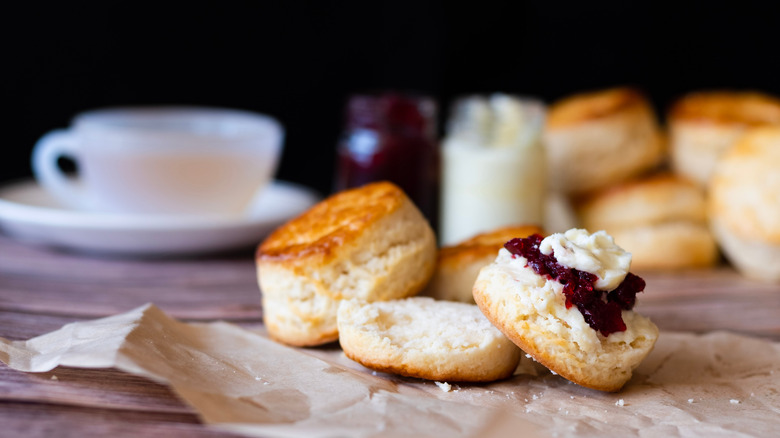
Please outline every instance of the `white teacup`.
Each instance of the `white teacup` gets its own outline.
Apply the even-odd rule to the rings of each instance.
[[[275,173],[281,152],[284,133],[282,126],[274,118],[254,113],[225,109],[188,107],[141,107],[97,110],[83,113],[75,117],[69,129],[52,131],[41,138],[33,150],[32,163],[35,177],[41,185],[63,203],[72,207],[92,211],[141,214],[203,214],[216,215],[239,214],[246,210],[254,196],[267,185]],[[65,176],[57,164],[59,157],[69,157],[76,162],[78,172],[76,178]]]

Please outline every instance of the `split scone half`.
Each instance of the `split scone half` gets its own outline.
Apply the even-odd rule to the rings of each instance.
[[[543,239],[538,235],[523,239],[514,239],[500,250],[495,262],[482,269],[473,289],[475,301],[487,318],[518,346],[550,370],[579,385],[603,391],[618,391],[630,379],[632,372],[653,348],[658,335],[658,329],[649,319],[634,312],[635,294],[644,289],[644,281],[628,272],[631,256],[616,245],[611,237],[602,231],[591,234],[581,229],[573,229],[563,233],[557,233]]]
[[[303,214],[277,229],[259,246],[256,257],[259,283],[262,294],[263,316],[269,335],[277,341],[296,346],[314,346],[338,340],[336,317],[341,299],[356,299],[367,301],[398,299],[416,294],[427,284],[435,268],[436,245],[433,231],[418,209],[400,188],[390,182],[380,182],[335,194],[319,203]]]
[[[339,341],[344,352],[349,358],[367,367],[378,371],[437,381],[484,382],[510,377],[519,363],[521,351],[485,318],[478,308],[472,304],[434,300],[428,297],[415,297],[401,300],[367,303],[363,303],[356,300],[341,301],[338,316]]]

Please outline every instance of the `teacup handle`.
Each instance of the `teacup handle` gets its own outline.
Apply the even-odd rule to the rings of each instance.
[[[86,207],[87,198],[85,189],[76,178],[70,178],[63,173],[57,164],[59,157],[68,156],[78,163],[79,159],[79,147],[76,139],[72,132],[63,129],[52,131],[44,135],[35,145],[32,156],[32,167],[35,178],[44,188],[58,199],[67,205],[79,208]]]

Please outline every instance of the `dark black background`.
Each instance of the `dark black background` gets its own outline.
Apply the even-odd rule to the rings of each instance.
[[[88,109],[121,105],[188,104],[241,108],[271,114],[284,123],[288,136],[278,177],[328,192],[331,188],[335,146],[339,135],[345,98],[354,91],[389,88],[415,90],[433,95],[445,110],[454,97],[468,93],[500,91],[535,96],[549,102],[574,92],[623,84],[638,86],[650,96],[661,115],[673,99],[688,90],[714,88],[749,88],[780,94],[780,8],[768,2],[689,3],[631,2],[489,1],[449,2],[341,2],[298,1],[154,3],[115,1],[87,4],[61,1],[52,6],[34,2],[3,7],[2,28],[3,145],[0,160],[0,182],[30,176],[29,154],[36,140],[50,129],[66,126],[74,114]]]

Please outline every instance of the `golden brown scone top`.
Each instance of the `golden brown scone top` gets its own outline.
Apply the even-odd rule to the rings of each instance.
[[[780,124],[780,99],[763,93],[748,91],[704,91],[691,93],[681,98],[674,104],[669,113],[669,120],[674,121],[699,122],[734,124],[753,126],[773,124]]]
[[[552,128],[565,126],[597,119],[621,112],[634,110],[651,111],[650,103],[643,94],[637,90],[629,87],[619,87],[603,90],[576,94],[563,99],[551,105],[548,112],[547,125]]]
[[[497,252],[505,243],[514,238],[525,237],[535,234],[545,234],[543,229],[535,225],[519,225],[504,227],[491,231],[479,234],[454,246],[441,247],[438,257],[440,265],[453,265],[457,267],[490,255],[495,256]]]
[[[411,202],[400,188],[389,182],[378,182],[335,194],[319,203],[306,212],[275,230],[259,247],[256,255],[257,259],[266,262],[277,262],[318,258],[326,259],[332,256],[334,249],[355,240],[365,228],[400,208],[406,202]]]

